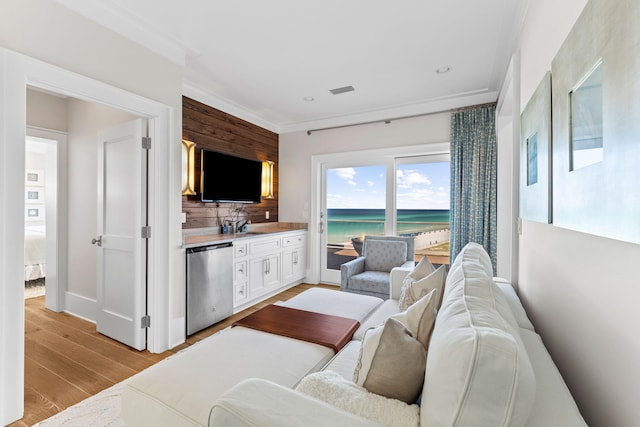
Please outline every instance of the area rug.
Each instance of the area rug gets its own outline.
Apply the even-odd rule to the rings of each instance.
[[[121,399],[123,391],[127,383],[138,375],[142,374],[145,370],[74,405],[55,415],[34,425],[33,427],[121,427],[125,426],[124,422],[121,417]],[[219,334],[230,329],[230,326],[223,329],[162,360],[157,364],[161,364],[171,359],[198,346]]]
[[[125,425],[121,417],[121,397],[127,379],[95,395],[90,397],[43,421],[33,426],[36,427],[85,427],[89,426],[120,427]]]

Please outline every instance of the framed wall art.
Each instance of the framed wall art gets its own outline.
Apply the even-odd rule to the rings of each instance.
[[[551,129],[551,73],[547,72],[534,93],[521,115],[520,164],[520,218],[545,223],[551,223],[551,144],[552,140]]]
[[[25,186],[44,186],[44,170],[34,169],[27,169],[25,176]]]
[[[552,62],[553,176],[553,221],[555,225],[573,230],[629,242],[640,243],[640,168],[638,164],[640,157],[640,100],[640,62],[637,55],[640,34],[635,17],[640,17],[640,2],[634,1],[612,2],[608,0],[590,0]]]

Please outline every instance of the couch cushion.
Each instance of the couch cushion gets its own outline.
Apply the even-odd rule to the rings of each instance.
[[[392,268],[402,266],[407,259],[407,243],[402,241],[378,240],[370,239],[366,241],[365,254],[365,270],[380,271],[390,272]]]
[[[359,427],[380,427],[373,422],[306,395],[265,380],[253,378],[243,381],[235,386],[218,399],[211,411],[208,427],[297,427],[301,426],[310,427],[342,426]],[[147,425],[155,427],[155,424],[148,423]]]
[[[510,283],[496,281],[494,277],[494,282],[500,289],[504,295],[519,327],[523,329],[527,329],[531,331],[536,331],[532,323],[528,317],[524,308],[513,287]]]
[[[349,318],[357,320],[361,322],[383,302],[381,298],[365,295],[358,295],[345,292],[340,292],[336,286],[336,290],[317,288],[312,288],[286,301],[276,303],[277,305],[325,314]]]
[[[354,382],[372,392],[384,396],[400,400],[407,403],[415,402],[421,391],[424,375],[426,356],[426,350],[422,344],[414,338],[404,325],[396,319],[390,318],[382,325],[367,331],[363,341],[357,365],[354,372]]]
[[[384,323],[385,320],[395,314],[399,313],[400,311],[398,304],[398,300],[390,299],[386,300],[372,311],[361,323],[360,327],[356,331],[353,336],[353,340],[362,340],[366,331],[370,328],[378,326]]]
[[[162,425],[183,426],[206,425],[211,407],[222,394],[236,384],[247,378],[263,378],[287,387],[293,387],[303,376],[321,369],[334,354],[332,350],[323,346],[240,327],[236,327],[218,333],[155,365],[135,376],[129,381],[123,393],[122,404],[122,415],[126,425]]]
[[[372,393],[350,381],[345,379],[336,372],[328,371],[324,371],[307,375],[296,388],[296,390],[354,414],[376,422],[381,426],[394,427],[417,427],[419,423],[419,406],[414,404],[410,405],[395,399],[391,399]],[[344,422],[339,425],[348,425]]]
[[[349,280],[348,285],[348,289],[352,290],[373,292],[380,293],[380,291],[384,289],[388,294],[389,290],[390,273],[382,271],[365,271],[365,272],[352,276]]]
[[[402,289],[399,301],[399,307],[401,310],[405,310],[421,298],[429,293],[434,289],[438,291],[438,300],[435,304],[436,308],[440,306],[446,275],[446,270],[444,265],[441,265],[440,267],[421,279],[416,280],[405,278]]]
[[[509,309],[502,293],[492,281],[490,269],[477,260],[483,257],[473,248],[457,260],[447,279],[444,300],[438,314],[429,346],[422,400],[421,425],[426,427],[437,426],[525,426],[535,398],[536,385],[533,370],[513,315],[507,321],[501,314],[500,307]]]
[[[352,381],[354,376],[355,367],[356,367],[361,349],[362,341],[353,340],[340,350],[341,351],[332,358],[322,370],[330,370],[339,374],[347,380]]]
[[[521,337],[526,349],[535,373],[537,389],[535,401],[529,418],[525,427],[546,427],[551,426],[574,427],[587,427],[570,392],[542,341],[541,337],[533,331],[527,330],[521,330]]]

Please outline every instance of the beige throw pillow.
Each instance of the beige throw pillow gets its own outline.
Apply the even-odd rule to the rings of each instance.
[[[435,271],[435,268],[425,255],[420,260],[414,268],[405,278],[403,283],[405,282],[418,280],[423,278]]]
[[[446,275],[446,270],[444,265],[442,265],[437,269],[424,278],[417,280],[408,280],[405,278],[401,292],[399,303],[399,308],[403,311],[408,309],[413,304],[433,290],[438,290],[438,300],[436,304],[436,308],[439,308],[442,297]]]
[[[432,332],[436,315],[436,308],[437,304],[440,299],[438,290],[434,289],[413,304],[405,311],[396,314],[391,317],[401,322],[418,341],[428,350],[429,340]]]
[[[420,342],[416,340],[401,322],[393,318],[389,318],[383,325],[368,330],[365,334],[354,375],[354,382],[371,392],[408,403],[414,403],[422,391],[426,361],[426,349]]]

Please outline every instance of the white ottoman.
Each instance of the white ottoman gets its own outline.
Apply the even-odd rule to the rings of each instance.
[[[250,378],[262,378],[290,388],[295,386],[305,375],[319,370],[334,356],[334,352],[328,347],[241,327],[235,327],[223,331],[204,340],[132,377],[125,388],[122,398],[122,417],[127,426],[207,426],[210,411],[219,396],[240,381]],[[293,308],[351,318],[361,321],[383,301],[378,298],[315,288],[306,291],[281,304]]]

